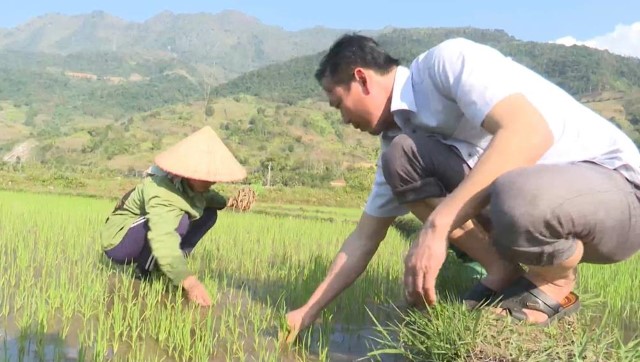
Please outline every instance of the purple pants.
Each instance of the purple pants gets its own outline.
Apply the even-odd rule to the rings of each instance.
[[[105,251],[106,256],[113,261],[120,264],[127,264],[136,263],[139,270],[143,272],[148,272],[154,269],[155,263],[155,258],[152,254],[147,235],[149,230],[147,218],[142,217],[132,224],[124,236],[121,242],[110,250]],[[203,236],[213,227],[217,220],[217,210],[213,208],[205,208],[201,217],[190,223],[187,213],[183,215],[176,229],[181,238],[180,248],[187,257]]]

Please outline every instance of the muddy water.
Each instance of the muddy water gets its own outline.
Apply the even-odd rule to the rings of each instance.
[[[92,347],[80,347],[71,341],[63,340],[55,334],[48,334],[25,336],[13,335],[5,330],[0,330],[0,361],[62,361],[66,362],[88,360],[92,354]],[[330,361],[343,362],[361,360],[371,360],[367,356],[377,334],[373,328],[369,327],[356,330],[352,328],[336,325],[329,338],[329,346],[327,356]],[[169,355],[162,353],[160,348],[153,339],[147,337],[144,341],[140,341],[136,346],[144,346],[145,350],[150,351],[154,350],[160,353],[154,353],[153,360],[175,361]],[[132,350],[131,346],[120,347],[118,355],[114,355],[113,351],[108,351],[105,360],[125,355]],[[299,356],[291,352],[282,352],[280,361],[299,361]],[[306,359],[319,360],[320,351],[312,347]],[[384,362],[403,361],[399,357],[385,355],[377,359]],[[223,354],[217,354],[211,361],[224,361],[228,359]],[[314,337],[312,345],[318,342],[318,337]],[[270,348],[277,348],[274,343]]]
[[[0,324],[0,361],[72,361],[93,360],[94,346],[81,344],[81,332],[99,327],[96,319],[86,320],[77,315],[72,316],[69,332],[65,338],[60,337],[64,322],[58,318],[47,322],[48,330],[40,333],[33,330],[21,331],[15,316],[11,315]],[[267,342],[260,344],[273,355],[278,355],[278,361],[299,361],[303,353],[306,360],[317,361],[326,356],[330,361],[372,360],[365,358],[375,344],[372,338],[377,336],[372,325],[357,327],[332,322],[328,327],[329,335],[320,342],[319,328],[311,328],[308,332],[311,342],[308,350],[302,347],[295,352],[281,351],[278,345],[278,331],[276,327],[261,331],[261,335],[244,335],[242,338],[244,353],[248,360],[259,360],[260,352],[253,349],[257,339]],[[142,349],[146,360],[154,360],[175,361],[173,357],[151,337],[142,337],[133,344],[121,342],[116,353],[108,349],[103,360],[122,360],[134,356],[137,349]],[[240,310],[240,314],[250,314],[250,307],[256,303],[246,291],[235,290],[223,291],[211,314],[219,316],[227,309]],[[118,298],[115,295],[117,279],[108,278],[107,289],[111,295],[107,300],[105,313],[109,312]],[[211,361],[225,361],[232,358],[225,357],[227,341],[217,341],[215,355],[210,358]],[[386,309],[381,306],[370,305],[369,308],[378,316],[384,316]],[[174,297],[165,297],[160,304],[182,303]],[[243,328],[245,324],[252,322],[240,319],[238,327],[250,331],[251,328]],[[137,295],[140,283],[137,281],[132,284],[134,295]],[[381,361],[400,361],[390,356],[381,356]],[[328,346],[328,350],[319,351],[317,347],[319,343]],[[136,300],[144,305],[143,300]],[[186,307],[188,302],[182,301]],[[221,327],[217,324],[216,331]]]
[[[640,325],[631,321],[627,320],[623,320],[613,324],[615,327],[613,328],[618,328],[621,332],[622,342],[626,343],[630,343],[632,341],[640,339]],[[601,317],[593,317],[594,321],[591,323],[594,325],[599,325],[601,322]]]
[[[82,353],[79,348],[69,346],[58,335],[52,334],[31,335],[29,336],[12,335],[7,330],[0,330],[0,360],[5,361],[17,361],[32,362],[39,361],[78,361]]]
[[[374,327],[364,327],[356,329],[355,328],[338,324],[331,327],[332,331],[329,337],[328,346],[328,357],[330,361],[346,362],[347,361],[364,361],[371,360],[387,362],[405,361],[399,357],[392,355],[385,355],[377,356],[375,359],[367,357],[368,353],[379,347],[376,338],[380,338]],[[317,354],[318,351],[312,349],[312,352]]]
[[[310,350],[300,349],[304,352],[279,352],[277,327],[262,331],[260,335],[247,334],[242,336],[243,352],[248,360],[259,360],[260,351],[253,350],[256,340],[267,341],[263,348],[274,355],[278,353],[278,361],[298,361],[303,353],[306,359],[313,361],[320,360],[324,355],[331,361],[373,360],[367,358],[367,354],[379,346],[375,340],[378,336],[372,322],[367,320],[359,327],[342,324],[338,321],[333,321],[327,326],[316,326],[310,330]],[[10,315],[7,319],[0,321],[0,361],[71,361],[90,360],[95,346],[81,346],[80,335],[84,329],[97,327],[97,322],[93,320],[86,321],[76,314],[72,317],[68,335],[65,339],[59,335],[63,324],[58,314],[58,319],[48,321],[47,333],[21,332],[14,316]],[[143,349],[146,360],[176,361],[173,357],[151,337],[141,337],[133,346],[124,342],[120,343],[117,353],[107,350],[104,360],[126,360],[127,356],[132,357],[138,349]],[[220,317],[228,309],[239,310],[241,315],[250,315],[257,302],[248,291],[231,287],[221,292],[220,297],[214,307],[211,314]],[[122,289],[118,287],[121,276],[110,276],[106,285],[108,297],[104,312],[108,313],[117,299],[121,296]],[[397,316],[389,305],[378,305],[372,304],[366,306],[378,319],[382,318],[381,325],[394,320]],[[218,341],[215,346],[216,352],[209,361],[224,361],[237,358],[228,358],[225,354],[227,341]],[[639,336],[639,326],[631,323],[621,325],[624,335],[624,340],[628,342]],[[183,303],[187,309],[188,303],[166,293],[159,304]],[[142,298],[138,298],[140,282],[135,280],[131,286],[137,303],[146,304]],[[382,361],[403,361],[392,355],[379,356]],[[249,322],[240,318],[238,322],[240,328],[250,331],[251,328],[242,328]],[[328,345],[328,352],[318,350],[318,344]],[[320,331],[323,327],[329,331],[328,336],[324,336]],[[221,327],[217,324],[216,331]]]
[[[627,343],[631,342],[633,340],[640,339],[640,327],[638,324],[630,322],[625,322],[622,326],[623,342]]]
[[[10,318],[4,321],[8,328],[4,329],[0,328],[0,361],[23,361],[27,362],[36,361],[74,361],[89,360],[90,358],[82,359],[83,355],[92,356],[92,346],[80,346],[77,336],[73,331],[83,330],[84,322],[79,318],[74,317],[72,331],[65,340],[56,333],[56,323],[52,322],[53,332],[27,335],[21,335],[14,320]],[[328,338],[323,344],[328,346],[328,352],[326,356],[330,361],[337,361],[374,360],[366,358],[371,349],[377,347],[375,339],[379,336],[372,326],[355,327],[332,322]],[[136,343],[135,348],[142,348],[147,352],[148,360],[176,361],[162,349],[153,338],[144,338]],[[320,326],[312,328],[310,332],[310,351],[305,352],[306,358],[312,361],[320,360],[321,352],[316,347],[321,339]],[[276,339],[277,330],[267,331],[267,335],[256,336],[246,335],[244,342],[246,346],[251,346],[256,338],[269,338],[270,342],[266,348],[270,351],[277,351]],[[105,356],[104,360],[111,360],[114,356],[119,360],[133,350],[132,346],[122,343],[116,355],[110,349]],[[637,325],[626,324],[624,328],[624,338],[627,342],[637,337],[638,329]],[[228,296],[225,300],[221,300],[219,308],[229,307],[230,303],[248,303],[244,296]],[[300,355],[292,352],[280,353],[278,360],[286,362],[299,360]],[[222,344],[219,350],[209,361],[227,361]],[[244,352],[248,360],[258,360],[258,353],[246,347]],[[404,361],[400,358],[390,355],[385,355],[380,358],[383,362]]]
[[[70,361],[89,360],[89,356],[93,355],[93,346],[81,346],[79,335],[85,329],[97,326],[95,320],[85,321],[77,315],[72,317],[70,331],[66,338],[59,337],[63,322],[60,319],[48,322],[49,329],[44,333],[22,333],[12,315],[0,322],[0,361]],[[340,321],[332,321],[329,326],[323,326],[329,331],[328,336],[322,338],[322,345],[328,345],[327,358],[331,361],[371,360],[366,358],[367,354],[378,346],[375,340],[378,336],[372,322],[366,320],[362,326],[341,325]],[[135,355],[136,349],[142,349],[147,360],[175,361],[175,359],[157,343],[155,339],[148,337],[141,337],[133,346],[127,343],[121,343],[116,354],[109,349],[105,356],[105,360],[115,359],[122,360],[129,356]],[[256,301],[247,290],[232,289],[223,291],[211,314],[220,316],[228,309],[240,310],[240,314],[251,314],[251,306],[255,307]],[[248,360],[258,360],[260,353],[253,349],[256,340],[267,341],[264,348],[272,354],[278,353],[277,339],[278,335],[277,326],[258,335],[247,334],[242,336],[243,352]],[[324,351],[318,350],[317,346],[321,341],[320,325],[310,331],[310,351],[297,353],[290,352],[280,353],[278,360],[286,362],[299,360],[302,353],[309,360],[319,360]],[[377,318],[382,317],[382,324],[393,320],[398,316],[390,312],[390,306],[372,304],[367,306]],[[109,277],[107,285],[108,297],[105,313],[108,313],[117,297],[117,289],[118,277]],[[638,337],[639,325],[628,323],[622,326],[625,341],[630,341]],[[211,361],[226,361],[226,341],[217,341],[215,355],[210,358]],[[175,296],[171,297],[167,295],[159,304],[182,303]],[[403,361],[391,355],[380,356],[381,361]],[[132,286],[133,295],[137,296],[140,282],[135,281]],[[144,304],[144,300],[135,298],[136,302]],[[251,323],[240,319],[239,324]],[[188,302],[182,301],[186,308]]]

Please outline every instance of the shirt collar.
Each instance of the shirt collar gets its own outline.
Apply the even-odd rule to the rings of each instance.
[[[175,175],[172,174],[162,169],[156,165],[154,164],[148,171],[147,170],[148,174],[153,175],[165,177],[172,181],[172,182],[177,189],[181,192],[183,191],[182,188],[183,187],[182,182],[182,177]]]
[[[397,66],[392,93],[392,97],[390,109],[392,113],[396,111],[405,110],[416,112],[416,109],[414,97],[411,74],[409,69],[403,66]]]

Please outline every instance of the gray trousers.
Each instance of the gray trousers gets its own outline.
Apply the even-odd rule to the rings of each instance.
[[[554,265],[565,260],[575,253],[576,240],[581,240],[585,246],[582,262],[604,264],[619,262],[630,257],[640,249],[640,191],[617,171],[590,162],[579,162],[569,164],[547,165],[536,165],[510,171],[498,178],[490,187],[490,203],[488,209],[478,219],[491,233],[491,240],[502,257],[509,261],[536,266]],[[429,198],[443,197],[454,190],[469,172],[469,168],[454,147],[443,143],[434,137],[418,137],[402,134],[395,138],[382,156],[383,173],[395,196],[400,203],[410,203]]]

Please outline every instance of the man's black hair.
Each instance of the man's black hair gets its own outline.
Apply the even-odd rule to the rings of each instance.
[[[326,76],[336,85],[347,84],[353,80],[353,70],[358,67],[370,69],[380,74],[386,74],[396,67],[400,64],[399,60],[390,55],[373,39],[366,36],[355,34],[346,34],[336,40],[322,59],[315,73],[316,81],[321,82]]]

